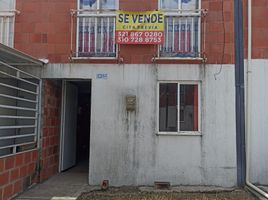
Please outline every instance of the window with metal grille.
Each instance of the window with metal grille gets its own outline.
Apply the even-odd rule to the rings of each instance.
[[[15,13],[15,1],[13,0],[0,0],[0,43],[4,44],[8,46],[13,47],[14,41],[13,42],[14,34],[14,29]]]
[[[79,9],[77,13],[77,19],[76,50],[75,57],[116,57],[115,32],[115,16],[116,18],[115,10],[118,6],[117,0],[78,0]]]
[[[159,83],[159,128],[158,132],[161,133],[184,133],[195,132],[195,133],[200,131],[200,122],[199,118],[200,113],[199,92],[199,83],[192,82],[175,83],[170,82],[166,83]]]
[[[165,39],[164,44],[159,46],[159,57],[189,58],[196,58],[201,57],[201,12],[200,8],[201,0],[159,0],[159,8],[164,11],[165,15]]]
[[[19,152],[25,151],[33,149],[37,147],[37,143],[39,131],[39,127],[40,95],[40,79],[22,71],[1,61],[0,62],[0,157],[18,153]]]

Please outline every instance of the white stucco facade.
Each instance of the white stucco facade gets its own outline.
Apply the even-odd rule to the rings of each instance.
[[[173,185],[210,185],[228,187],[236,186],[236,141],[235,118],[235,98],[234,65],[223,65],[221,73],[215,78],[214,74],[218,72],[221,66],[217,65],[128,65],[60,64],[49,64],[41,71],[34,69],[30,69],[43,78],[60,79],[92,79],[92,98],[90,150],[89,185],[99,185],[104,179],[109,180],[111,186],[134,185],[153,185],[155,181],[169,181]],[[159,81],[195,81],[200,83],[201,105],[201,136],[161,135],[157,135],[157,85]],[[135,95],[137,99],[137,108],[135,112],[126,112],[125,98],[128,95]],[[97,74],[106,74],[107,78],[97,78]]]
[[[268,72],[268,60],[253,60],[252,63],[252,96],[251,94],[252,100],[252,122],[251,126],[249,146],[250,156],[250,171],[250,181],[258,185],[268,185],[268,150],[267,146],[268,136],[268,92],[267,88]]]

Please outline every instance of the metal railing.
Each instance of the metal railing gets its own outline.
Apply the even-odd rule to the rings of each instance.
[[[175,58],[173,57],[184,58],[188,57],[191,58],[201,58],[201,14],[185,15],[176,14],[172,15],[165,15],[165,37],[164,44],[159,46],[159,52],[158,57],[170,57]]]
[[[85,10],[71,10],[72,21],[71,42],[71,50],[73,58],[110,58],[117,57],[117,47],[115,43],[115,30],[116,16],[113,11],[102,12],[98,10],[96,12]],[[200,9],[195,10],[171,11],[165,11],[165,39],[163,45],[159,45],[158,52],[158,57],[161,58],[202,58],[203,56],[201,46],[204,42],[201,36],[201,25],[202,17],[205,13],[205,11]],[[76,37],[75,48],[73,48],[73,37]],[[76,30],[74,27],[76,22]]]
[[[0,11],[0,43],[4,44],[8,46],[13,47],[14,30],[15,12],[6,12]]]
[[[4,62],[0,61],[0,157],[6,156],[33,149],[37,147],[37,143],[39,136],[39,131],[40,125],[39,121],[40,117],[40,97],[41,92],[40,88],[41,80],[37,77],[33,76],[14,67]]]
[[[76,48],[75,57],[116,57],[115,33],[115,15],[111,14],[105,15],[107,14],[85,15],[82,14],[77,16],[76,44]]]

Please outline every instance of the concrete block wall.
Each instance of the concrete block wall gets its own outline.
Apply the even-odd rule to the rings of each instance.
[[[76,0],[55,1],[39,0],[23,1],[25,0],[17,0],[16,5],[16,9],[22,12],[16,16],[15,31],[15,39],[14,47],[38,58],[48,58],[52,62],[69,62],[70,50],[70,36],[71,22],[70,9],[76,9]]]
[[[22,192],[24,190],[37,181],[38,175],[36,172],[36,168],[38,160],[38,155],[37,150],[33,150],[28,152],[10,156],[4,158],[0,158],[0,200],[5,200],[10,198],[18,193]]]
[[[252,29],[253,39],[252,43],[253,47],[253,55],[252,55],[254,59],[267,59],[268,57],[268,23],[266,19],[268,15],[268,2],[264,0],[260,0],[258,1],[252,1],[252,17],[253,15],[252,24]]]
[[[41,156],[42,157],[38,158],[38,150],[34,150],[27,152],[9,156],[0,159],[0,200],[6,200],[11,198],[22,192],[30,186],[35,183],[41,182],[56,174],[58,172],[59,158],[59,146],[60,124],[60,116],[61,94],[61,84],[57,82],[48,80],[44,82],[43,89],[43,111],[42,120],[43,118],[41,144],[42,145],[41,152]],[[37,166],[40,161],[40,168]]]
[[[61,84],[55,81],[49,80],[45,80],[44,83],[43,109],[42,123],[42,145],[41,168],[41,175],[40,173],[41,180],[45,180],[54,175],[58,172],[59,162],[60,126],[61,121],[60,118],[61,93]]]
[[[70,9],[77,9],[77,0],[56,1],[36,0],[27,1],[17,0],[16,9],[22,12],[16,16],[15,31],[15,48],[34,56],[38,58],[45,58],[49,59],[51,63],[67,63],[71,62],[69,58],[71,49],[71,22]],[[209,10],[207,16],[202,20],[206,30],[202,35],[205,42],[203,51],[208,59],[206,63],[214,64],[221,63],[230,64],[234,63],[234,54],[233,1],[229,0],[220,1],[218,0],[202,0],[201,8]],[[148,64],[152,63],[152,58],[157,54],[157,47],[153,45],[120,45],[119,57],[124,59],[124,63],[135,64]],[[135,1],[119,0],[119,8],[125,10],[139,11],[140,10],[153,10],[158,9],[158,0],[144,0],[137,4]],[[165,64],[176,63],[181,64],[184,62],[173,60],[160,61],[160,63]],[[91,63],[99,63],[116,62],[118,61],[96,60],[91,61]],[[79,60],[78,63],[90,62],[84,60]],[[75,32],[73,36],[75,39]],[[190,63],[194,63],[192,60]]]

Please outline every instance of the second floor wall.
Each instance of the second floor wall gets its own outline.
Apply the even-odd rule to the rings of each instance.
[[[79,14],[78,9],[88,9],[79,5],[82,1],[73,0],[57,1],[33,0],[16,0],[16,8],[20,13],[16,15],[14,41],[14,47],[38,58],[46,58],[52,63],[63,63],[74,62],[71,58],[75,58],[76,62],[115,63],[120,59],[125,63],[152,63],[152,60],[159,55],[159,47],[155,45],[121,45],[113,46],[112,42],[107,41],[107,37],[114,37],[113,34],[104,36],[105,31],[109,30],[101,28],[101,24],[108,24],[107,19],[99,20],[97,27],[100,36],[95,35],[96,38],[85,40],[81,26],[77,26],[77,22],[83,25],[90,22],[90,19],[79,20]],[[232,0],[201,0],[196,3],[201,5],[195,7],[196,11],[200,9],[207,10],[207,14],[200,16],[200,22],[194,18],[185,21],[186,17],[178,19],[171,18],[166,20],[166,27],[171,27],[167,36],[173,39],[171,42],[171,47],[167,47],[168,55],[172,55],[172,50],[178,48],[181,52],[191,48],[193,50],[200,47],[200,51],[196,51],[199,56],[186,56],[174,57],[158,60],[161,63],[196,63],[196,57],[207,58],[207,63],[214,64],[230,64],[234,63],[234,25],[233,4]],[[268,58],[268,45],[265,38],[268,32],[268,25],[265,21],[264,15],[268,12],[268,7],[264,1],[257,2],[253,0],[253,58]],[[114,10],[141,11],[159,9],[160,4],[164,8],[170,6],[174,6],[174,0],[162,0],[159,2],[156,0],[142,0],[138,1],[120,0],[115,5]],[[111,51],[115,50],[114,59],[77,59],[79,50],[91,49],[86,45],[97,38],[106,38],[106,44],[99,48],[106,52],[112,44]],[[247,1],[244,1],[245,20],[245,38],[246,38],[247,26],[246,19]],[[176,41],[176,30],[178,30],[178,36],[180,44],[174,46],[174,41]],[[109,22],[110,32],[115,27],[111,17]],[[183,10],[183,1],[177,1]],[[88,6],[90,1],[84,0],[83,3]],[[106,2],[108,6],[110,1],[99,1]],[[195,46],[195,38],[199,38],[197,41]],[[180,25],[176,29],[176,23]],[[92,38],[88,34],[87,38]],[[70,14],[73,9],[73,15]],[[199,25],[198,29],[194,28]],[[178,46],[184,46],[184,50],[183,48]],[[96,30],[91,27],[91,30]],[[82,43],[86,41],[87,44]],[[98,2],[98,0],[92,2]],[[193,32],[197,30],[197,33]]]

